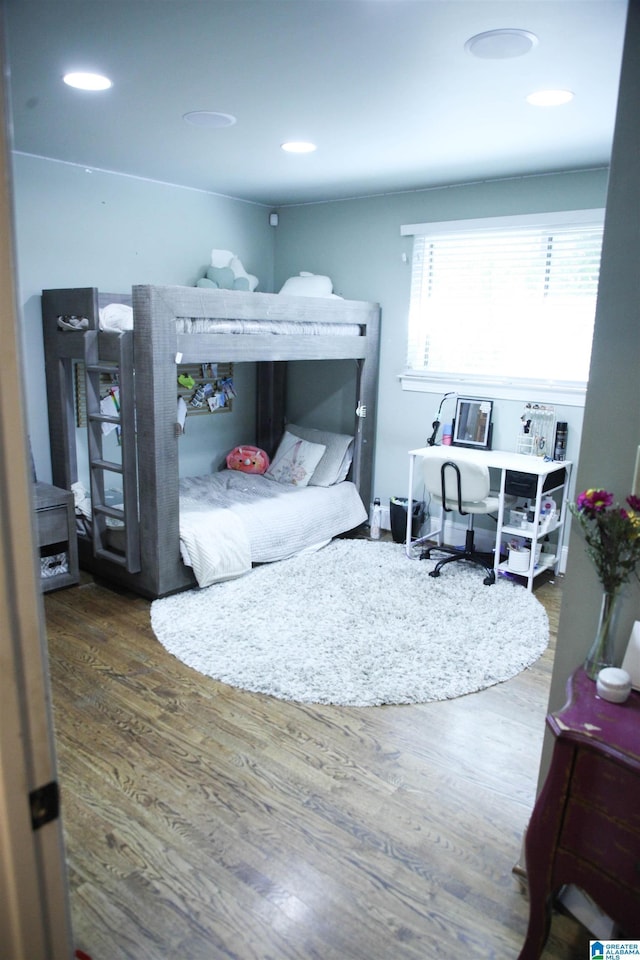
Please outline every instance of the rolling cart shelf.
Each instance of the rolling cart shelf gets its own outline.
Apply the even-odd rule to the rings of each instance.
[[[541,554],[539,561],[534,567],[533,576],[535,577],[546,570],[554,568],[558,557],[554,554]],[[499,564],[498,571],[527,579],[529,576],[529,570],[519,571],[515,571],[508,566],[508,562],[504,561]]]
[[[536,534],[533,529],[533,524],[528,524],[526,528],[507,525],[502,527],[503,534],[508,534],[524,538],[531,540],[535,539],[539,540],[554,532],[560,528],[562,524],[558,522],[554,522],[548,526],[545,530],[541,531]]]

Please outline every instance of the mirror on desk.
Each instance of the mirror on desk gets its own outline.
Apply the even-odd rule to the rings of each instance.
[[[477,449],[491,449],[492,424],[491,419],[492,415],[493,401],[482,399],[458,398],[456,404],[455,420],[453,426],[452,445]]]

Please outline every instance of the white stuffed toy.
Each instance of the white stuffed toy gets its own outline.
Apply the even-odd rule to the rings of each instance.
[[[292,277],[286,280],[280,291],[280,295],[331,298],[341,298],[333,292],[333,285],[331,280],[328,276],[316,275],[302,270],[298,276]]]
[[[238,257],[230,251],[214,249],[211,255],[211,266],[207,268],[205,276],[196,282],[196,286],[203,287],[228,289],[233,290],[243,290],[253,292],[259,283],[258,278],[247,273]]]

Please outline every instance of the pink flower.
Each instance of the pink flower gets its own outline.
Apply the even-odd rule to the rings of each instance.
[[[591,488],[579,494],[576,500],[576,504],[579,511],[592,515],[602,512],[612,505],[613,501],[613,494],[604,490]]]
[[[640,564],[640,497],[632,494],[625,499],[629,509],[613,503],[613,494],[605,490],[592,488],[579,493],[574,504],[569,505],[570,510],[579,522],[584,534],[587,552],[592,560],[605,591],[614,593],[633,576],[637,576],[637,569]]]

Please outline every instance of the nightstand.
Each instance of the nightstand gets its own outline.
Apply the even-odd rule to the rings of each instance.
[[[34,485],[34,500],[36,516],[36,534],[40,557],[40,583],[42,591],[45,592],[78,583],[79,578],[77,540],[75,526],[74,493],[38,481]]]
[[[530,908],[527,938],[518,960],[539,960],[548,935],[554,898],[564,884],[573,884],[582,889],[621,929],[626,937],[640,937],[638,906],[640,899],[640,694],[634,691],[623,705],[610,703],[596,696],[596,685],[580,668],[570,679],[568,686],[569,701],[563,709],[547,717],[547,722],[556,739],[550,769],[543,789],[536,803],[527,832],[525,846]]]

